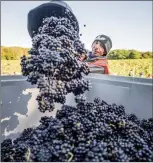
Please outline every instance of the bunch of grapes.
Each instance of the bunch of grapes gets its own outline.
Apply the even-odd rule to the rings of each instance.
[[[110,105],[105,102],[97,98],[95,98],[94,102],[87,102],[84,96],[77,96],[76,99],[77,106],[73,107],[65,105],[62,106],[61,110],[58,110],[55,118],[45,116],[41,118],[39,126],[33,129],[31,128],[25,129],[17,139],[13,141],[9,139],[4,140],[1,145],[1,153],[2,161],[10,161],[14,162],[18,161],[47,162],[104,162],[110,161],[117,162],[152,162],[153,160],[153,119],[143,120],[138,119],[134,114],[126,114],[123,106],[118,106],[115,104]]]
[[[84,44],[81,43],[80,38],[78,33],[74,27],[74,23],[67,18],[50,17],[44,19],[42,25],[32,39],[32,47],[30,51],[29,50],[30,57],[22,56],[21,63],[22,75],[27,76],[27,80],[32,84],[36,84],[39,89],[40,89],[40,93],[37,98],[39,109],[42,112],[49,111],[53,111],[55,102],[63,104],[65,103],[67,94],[72,92],[76,95],[82,94],[91,87],[89,81],[83,78],[83,74],[88,75],[89,73],[89,69],[87,65],[79,62],[79,58],[80,58],[82,54],[86,53],[86,49],[84,48]]]
[[[1,144],[1,160],[4,162],[28,161],[37,162],[104,162],[110,161],[117,162],[126,162],[130,161],[138,162],[142,161],[143,162],[153,161],[153,119],[143,120],[138,119],[136,115],[132,114],[126,114],[124,107],[113,104],[111,105],[96,97],[93,102],[88,102],[83,94],[87,90],[90,88],[90,83],[82,77],[89,74],[89,69],[86,64],[78,62],[82,54],[86,53],[84,46],[81,42],[78,33],[68,18],[59,18],[53,17],[49,18],[45,18],[42,25],[39,29],[38,33],[32,38],[33,46],[29,52],[31,56],[27,58],[23,55],[21,63],[22,71],[23,75],[28,77],[27,80],[32,84],[36,84],[40,91],[40,93],[37,98],[40,112],[53,111],[55,102],[63,104],[60,110],[58,110],[55,118],[45,116],[41,118],[39,127],[25,129],[18,138],[14,140],[8,139],[4,140]],[[72,107],[64,104],[66,95],[71,92],[75,95],[76,107]]]

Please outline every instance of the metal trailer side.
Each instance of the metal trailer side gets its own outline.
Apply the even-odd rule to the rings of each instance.
[[[39,92],[36,88],[26,81],[26,78],[20,75],[14,76],[1,76],[1,94],[2,98],[1,105],[1,134],[2,132],[1,142],[6,136],[11,137],[15,136],[26,128],[31,127],[38,125],[41,117],[45,115],[49,116],[51,115],[55,116],[57,109],[60,109],[61,105],[56,103],[56,110],[50,113],[48,112],[44,113],[40,113],[37,108],[38,106],[36,101],[36,97]],[[90,91],[85,93],[88,101],[92,101],[95,97],[99,97],[110,104],[115,103],[119,105],[123,105],[125,108],[127,113],[132,113],[136,114],[140,118],[148,118],[152,117],[152,92],[153,94],[152,85],[152,79],[136,78],[130,77],[112,76],[108,75],[96,74],[91,73],[89,76],[85,77],[91,81],[92,87]],[[70,105],[75,105],[74,98],[73,94],[68,94],[66,103]]]

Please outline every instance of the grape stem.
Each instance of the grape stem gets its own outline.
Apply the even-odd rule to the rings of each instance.
[[[31,153],[29,146],[26,153],[26,158],[28,163],[30,161],[30,157]]]
[[[73,153],[69,152],[68,154],[70,155],[70,159],[69,157],[68,162],[71,162],[73,158],[74,154],[73,156]]]

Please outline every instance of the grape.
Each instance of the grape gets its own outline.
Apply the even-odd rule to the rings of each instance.
[[[136,115],[126,113],[124,106],[113,104],[109,104],[97,97],[91,102],[87,101],[84,95],[85,91],[89,91],[91,86],[90,81],[84,79],[83,75],[89,75],[89,69],[86,64],[78,62],[78,60],[86,51],[83,45],[79,39],[79,36],[75,29],[75,22],[71,23],[69,19],[63,18],[50,17],[43,20],[43,23],[39,30],[32,39],[33,44],[31,50],[29,51],[30,57],[23,56],[21,60],[22,75],[27,76],[27,80],[32,84],[36,85],[40,92],[40,93],[37,97],[39,107],[37,108],[42,112],[55,110],[55,102],[62,104],[61,110],[57,110],[56,117],[49,117],[45,116],[40,118],[40,125],[35,128],[28,128],[23,131],[18,138],[14,140],[8,139],[4,140],[1,144],[1,160],[5,162],[87,162],[106,162],[110,161],[117,162],[153,162],[153,118],[146,120],[139,120]],[[66,97],[67,93],[73,93],[75,96],[76,107],[65,105]]]
[[[95,98],[93,102],[88,102],[83,95],[75,97],[75,99],[77,104],[75,108],[67,105],[63,105],[61,109],[57,111],[56,117],[47,117],[45,116],[41,118],[39,126],[35,128],[31,128],[25,129],[17,139],[13,141],[9,139],[4,140],[1,145],[1,149],[2,153],[1,157],[2,161],[29,161],[56,162],[67,162],[74,161],[87,162],[85,161],[94,162],[98,161],[131,162],[140,161],[153,162],[153,152],[152,135],[153,119],[151,118],[147,120],[139,120],[140,123],[137,123],[138,118],[132,114],[127,114],[122,106],[118,106],[115,104],[110,105],[103,101],[99,98]],[[122,108],[122,113],[118,112],[115,110]]]
[[[53,111],[55,107],[54,102],[64,104],[66,100],[65,96],[69,93],[74,93],[74,95],[78,95],[82,94],[87,90],[89,90],[90,84],[88,81],[83,78],[83,74],[88,75],[89,73],[89,69],[86,64],[80,63],[78,60],[82,54],[86,53],[86,50],[80,40],[79,35],[73,26],[74,22],[72,22],[67,18],[61,18],[52,17],[44,19],[42,25],[38,31],[32,39],[32,47],[29,53],[31,56],[26,58],[24,55],[21,59],[21,64],[22,74],[28,77],[27,79],[32,85],[36,85],[40,90],[40,94],[38,95],[37,100],[39,105],[38,109],[42,112],[49,111]]]

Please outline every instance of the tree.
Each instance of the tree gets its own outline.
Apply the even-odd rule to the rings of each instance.
[[[128,59],[129,57],[129,50],[121,49],[118,49],[110,51],[110,53],[108,55],[108,59]]]
[[[146,52],[141,52],[134,50],[118,49],[114,49],[116,50],[111,50],[107,56],[109,60],[126,59],[131,59],[148,58],[153,58],[153,53],[148,51]],[[6,60],[20,60],[21,56],[25,55],[29,55],[28,52],[30,50],[29,48],[15,47],[7,47],[1,46],[1,59]],[[88,50],[87,50],[88,52],[90,51]]]
[[[29,48],[14,47],[6,47],[2,46],[1,49],[1,59],[8,60],[20,60],[21,56],[26,55],[28,55]]]
[[[130,50],[129,55],[129,59],[140,59],[141,54],[140,56],[140,54],[141,53],[135,50]]]
[[[149,52],[145,52],[141,54],[142,58],[152,58],[153,57],[153,53],[148,51]]]

